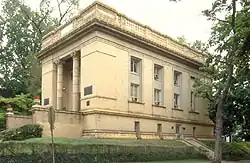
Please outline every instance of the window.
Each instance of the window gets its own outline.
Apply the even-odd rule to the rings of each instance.
[[[179,100],[180,97],[179,96],[181,95],[174,93],[174,108],[178,108],[179,106],[179,102],[180,98]]]
[[[195,97],[194,93],[195,92],[191,91],[191,93],[190,97],[191,95],[190,99],[191,97],[190,102],[191,110],[194,110],[194,103],[195,99],[194,101]]]
[[[161,102],[160,98],[161,100],[161,90],[158,89],[154,89],[154,99],[155,105],[160,105]]]
[[[139,88],[138,90],[139,86],[139,85],[131,83],[131,100],[134,101],[138,101],[138,92]]]
[[[159,80],[162,79],[162,74],[163,72],[162,71],[163,67],[155,64],[154,67],[154,78],[155,80]]]
[[[175,86],[179,86],[181,81],[180,82],[181,78],[180,80],[181,76],[181,73],[176,71],[174,71],[174,84]]]
[[[139,73],[139,66],[140,60],[135,58],[131,57],[131,64],[130,69],[131,67],[130,71],[134,73]]]
[[[135,126],[135,131],[137,139],[141,139],[140,130],[140,122],[136,121],[135,122],[134,126],[135,124],[134,128]]]
[[[162,138],[162,124],[157,124],[157,135],[158,135],[161,140]]]

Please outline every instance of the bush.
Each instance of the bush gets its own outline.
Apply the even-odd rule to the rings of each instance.
[[[238,160],[246,160],[250,159],[250,146],[247,145],[250,145],[248,142],[243,142],[239,143],[235,142],[230,143],[226,142],[222,142],[222,156],[223,160],[233,161]],[[201,141],[212,149],[214,149],[215,145],[215,141]]]
[[[55,144],[55,150],[56,162],[64,163],[99,162],[103,163],[108,162],[131,162],[136,161],[140,162],[153,161],[172,160],[193,159],[203,159],[206,158],[194,150],[194,148],[186,146],[180,147],[156,146],[132,145],[128,146],[122,145],[92,144],[83,144],[79,145],[65,144]],[[40,143],[18,142],[4,142],[0,144],[0,162],[14,162],[12,163],[21,162],[33,162],[46,163],[51,162],[52,158],[51,151],[51,144],[47,143]]]
[[[16,95],[16,96],[12,98],[8,98],[0,97],[0,107],[1,111],[7,112],[6,111],[6,109],[10,107],[13,108],[14,113],[16,114],[27,115],[31,115],[30,109],[31,109],[33,103],[33,99],[30,95],[26,94],[28,95],[20,94],[22,95]]]
[[[42,133],[43,129],[40,125],[34,124],[28,124],[15,129],[5,130],[7,131],[2,131],[0,134],[0,138],[2,141],[19,140],[23,140],[31,138],[38,138],[42,137]]]

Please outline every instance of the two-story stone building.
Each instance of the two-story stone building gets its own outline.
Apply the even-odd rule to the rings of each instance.
[[[213,134],[213,125],[210,121],[206,109],[207,105],[205,100],[196,96],[192,86],[198,74],[198,69],[202,64],[204,58],[203,54],[179,43],[169,37],[158,32],[129,18],[113,9],[99,2],[94,2],[66,24],[59,27],[45,36],[43,40],[42,49],[39,54],[42,65],[42,105],[53,105],[57,110],[55,130],[56,136],[83,137],[93,136],[97,137],[146,138],[174,138],[181,135],[189,137],[212,138]],[[35,121],[46,126],[46,110],[41,109],[34,116]]]

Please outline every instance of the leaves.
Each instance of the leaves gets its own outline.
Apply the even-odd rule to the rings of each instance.
[[[201,75],[196,84],[197,91],[205,98],[209,99],[209,113],[211,118],[215,123],[215,116],[221,94],[226,85],[228,74],[228,65],[233,64],[234,68],[231,81],[229,87],[229,92],[223,105],[224,135],[230,135],[237,132],[243,133],[245,134],[241,134],[242,138],[246,138],[250,133],[249,119],[250,117],[249,101],[250,95],[250,71],[249,67],[250,41],[250,14],[249,9],[246,8],[248,2],[241,2],[241,10],[237,11],[234,18],[230,14],[233,8],[232,7],[231,1],[222,1],[220,0],[213,4],[212,10],[203,11],[209,19],[215,21],[209,42],[209,45],[215,49],[215,53],[208,56],[204,65],[201,69]],[[223,21],[214,18],[223,11],[227,13]],[[204,78],[212,79],[210,83],[205,83],[201,80]],[[232,25],[232,20],[236,20],[234,25]]]
[[[34,11],[20,0],[6,0],[2,1],[2,8],[0,18],[0,88],[0,95],[6,97],[13,97],[18,94],[25,93],[23,94],[29,93],[36,95],[40,93],[41,77],[41,69],[40,64],[35,55],[41,50],[41,41],[43,36],[57,26],[66,21],[71,15],[73,11],[78,5],[78,0],[62,0],[58,1],[60,4],[58,10],[54,9],[52,5],[55,1],[51,0],[41,0],[39,11]],[[50,15],[58,11],[60,12],[60,17],[51,17]],[[66,12],[64,10],[66,6]]]

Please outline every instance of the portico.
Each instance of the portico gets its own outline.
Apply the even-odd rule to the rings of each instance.
[[[57,110],[78,111],[80,110],[80,51],[74,51],[69,55],[54,62],[57,68],[56,76],[57,74],[56,91],[57,89],[56,100],[56,108]]]

